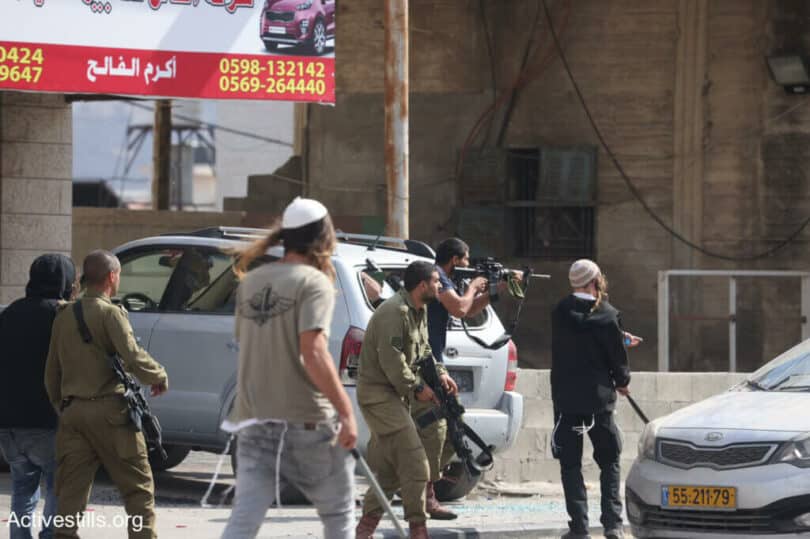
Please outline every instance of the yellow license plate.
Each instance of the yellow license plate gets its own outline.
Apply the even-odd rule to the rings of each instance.
[[[662,508],[695,508],[718,509],[736,509],[736,488],[732,487],[700,486],[670,486],[662,486]]]

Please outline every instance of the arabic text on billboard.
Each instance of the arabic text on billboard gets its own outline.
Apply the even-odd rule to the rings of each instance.
[[[329,103],[335,102],[334,72],[335,0],[17,0],[4,3],[0,26],[0,89],[68,93],[89,93],[191,98],[303,101]]]

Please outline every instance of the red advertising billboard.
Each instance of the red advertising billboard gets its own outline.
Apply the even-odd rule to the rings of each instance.
[[[0,89],[46,92],[109,94],[181,98],[274,100],[331,103],[335,101],[334,70],[335,0],[17,0],[4,3],[0,26]]]

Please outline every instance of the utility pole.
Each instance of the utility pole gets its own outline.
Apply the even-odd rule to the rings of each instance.
[[[171,100],[162,99],[155,102],[155,108],[153,138],[153,170],[152,193],[152,207],[156,210],[168,210],[170,206],[170,180],[171,158],[171,139],[172,131]]]
[[[385,65],[385,164],[387,191],[386,231],[389,236],[405,238],[409,237],[409,173],[408,169],[409,153],[409,69],[408,0],[385,0],[385,43],[384,47]]]

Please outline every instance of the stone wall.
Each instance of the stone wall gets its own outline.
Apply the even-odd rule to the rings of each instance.
[[[0,92],[0,304],[7,303],[23,295],[30,265],[36,257],[45,252],[55,252],[69,255],[71,250],[72,158],[72,121],[70,107],[61,95],[53,95],[11,92]]]
[[[730,256],[751,255],[775,246],[799,228],[810,208],[810,177],[806,147],[810,139],[810,107],[802,106],[802,97],[788,96],[769,78],[765,57],[771,53],[807,49],[807,2],[796,0],[557,0],[550,3],[568,62],[603,136],[649,207],[662,221],[701,246]],[[550,40],[547,25],[534,0],[482,3],[471,0],[411,0],[410,185],[410,236],[433,243],[458,233],[456,216],[462,179],[456,173],[459,152],[476,121],[495,99],[509,92],[527,49],[529,80],[515,97],[510,121],[506,124],[502,107],[472,146],[519,148],[599,144]],[[382,71],[382,6],[373,0],[339,3],[337,86],[337,106],[312,108],[307,169],[311,193],[339,214],[363,216],[385,214]],[[611,300],[623,311],[625,326],[646,339],[634,356],[635,368],[656,369],[656,274],[660,270],[679,268],[724,269],[799,269],[810,264],[807,228],[777,254],[757,260],[722,261],[685,247],[651,218],[630,191],[605,150],[599,148],[595,256],[611,280]],[[673,286],[672,368],[687,371],[719,371],[728,364],[726,283],[703,279]],[[739,282],[739,368],[750,370],[800,338],[796,282]],[[572,260],[510,259],[510,264],[529,264],[554,278],[537,284],[527,300],[516,336],[523,367],[546,368],[550,365],[549,311],[567,289],[566,270]],[[515,307],[507,301],[497,309],[508,317]],[[513,231],[500,230],[504,243]],[[487,51],[487,29],[494,62]]]
[[[522,428],[514,445],[510,450],[496,456],[495,468],[487,474],[487,478],[512,482],[537,481],[559,481],[559,463],[551,456],[550,439],[554,424],[548,370],[519,369],[516,390],[524,396],[524,415]],[[742,380],[745,375],[738,373],[669,373],[635,372],[630,385],[631,393],[641,409],[650,420],[666,415],[688,405],[724,391]],[[623,433],[622,473],[625,477],[637,453],[637,445],[644,425],[626,400],[620,397],[616,413],[616,420]],[[586,435],[583,453],[583,472],[587,480],[598,480],[599,469],[592,459],[592,448]]]

